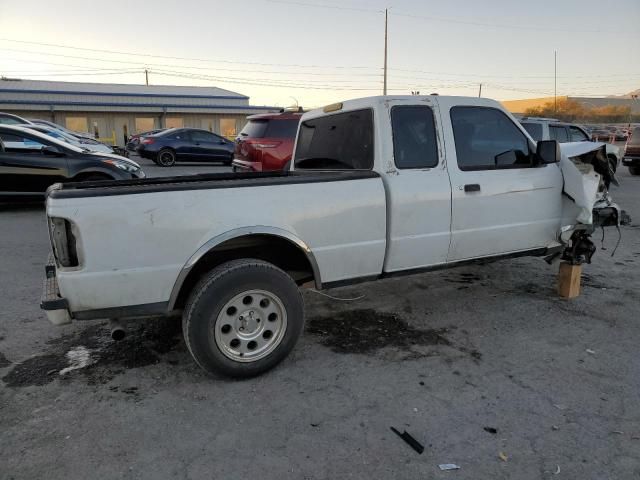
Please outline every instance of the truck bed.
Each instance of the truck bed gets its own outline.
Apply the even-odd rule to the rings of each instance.
[[[369,170],[323,171],[300,171],[239,173],[219,173],[126,180],[83,182],[72,182],[52,185],[47,192],[47,197],[54,198],[75,198],[152,193],[174,191],[219,189],[309,183],[316,183],[354,180],[379,177],[378,173]]]

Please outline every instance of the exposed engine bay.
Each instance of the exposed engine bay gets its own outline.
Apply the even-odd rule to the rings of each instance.
[[[616,227],[619,235],[618,244],[620,240],[620,225],[630,223],[630,217],[618,207],[609,194],[610,184],[619,185],[611,164],[607,159],[605,143],[581,142],[561,144],[560,166],[564,179],[563,194],[572,201],[577,211],[573,218],[577,223],[570,225],[564,224],[561,230],[560,240],[565,247],[561,258],[574,264],[591,263],[591,258],[597,249],[590,236],[597,228]],[[564,214],[565,222],[568,217]]]

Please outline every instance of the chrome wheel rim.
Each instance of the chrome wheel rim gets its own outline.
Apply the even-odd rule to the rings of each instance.
[[[274,351],[281,342],[286,331],[287,323],[286,311],[280,298],[271,292],[263,290],[248,290],[237,295],[227,301],[219,314],[213,327],[214,339],[219,350],[228,358],[234,361],[246,363],[256,361],[265,357]]]

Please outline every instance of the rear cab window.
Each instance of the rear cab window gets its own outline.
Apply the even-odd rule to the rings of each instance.
[[[391,110],[392,133],[395,165],[400,169],[423,168],[431,168],[438,165],[438,153],[434,118],[432,108],[425,106],[394,106]]]
[[[458,106],[450,108],[450,113],[453,129],[458,167],[463,171],[490,170],[516,168],[530,168],[534,166],[532,148],[529,140],[510,118],[505,113],[498,109],[490,107],[464,106]]]
[[[294,162],[296,169],[355,170],[369,170],[373,168],[374,156],[373,112],[370,108],[322,116],[301,122],[299,130]]]

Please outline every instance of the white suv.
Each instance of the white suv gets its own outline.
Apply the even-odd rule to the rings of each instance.
[[[560,143],[592,141],[590,136],[585,129],[577,125],[563,122],[556,119],[536,117],[524,117],[519,121],[535,141],[545,140],[555,140]],[[610,160],[613,171],[615,172],[620,163],[621,157],[620,147],[605,142],[607,156]]]

